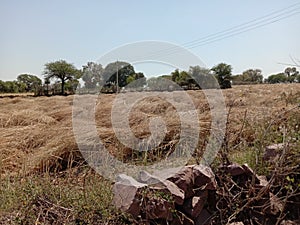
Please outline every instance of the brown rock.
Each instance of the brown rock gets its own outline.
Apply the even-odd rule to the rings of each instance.
[[[225,167],[226,172],[230,174],[232,176],[236,176],[244,174],[245,172],[244,168],[241,166],[236,164],[232,164]]]
[[[190,217],[194,219],[198,217],[200,214],[207,200],[208,195],[208,191],[206,190],[202,191],[200,192],[202,193],[198,193],[198,195],[193,197],[186,200],[183,206],[183,208],[184,212],[188,214]]]
[[[150,189],[158,191],[161,191],[172,196],[174,200],[177,205],[182,205],[184,201],[184,197],[185,198],[183,190],[182,190],[175,185],[175,184],[168,180],[164,180],[166,181],[162,181],[159,183],[157,183],[152,186],[149,187]]]
[[[141,200],[138,193],[144,186],[145,188],[145,184],[140,183],[135,180],[131,177],[127,176],[123,174],[118,176],[117,181],[114,185],[113,190],[114,195],[113,202],[115,206],[123,211],[128,213],[135,217],[139,216],[140,210],[140,206]]]
[[[204,189],[209,190],[216,190],[217,186],[214,173],[212,172],[211,168],[203,165],[195,165],[194,167],[193,165],[194,183],[194,188],[204,190]]]
[[[151,174],[146,171],[141,171],[139,174],[138,181],[146,184],[153,184],[160,183],[162,179]]]
[[[167,179],[175,184],[184,192],[185,198],[188,198],[194,195],[193,187],[194,185],[194,180],[193,167],[191,166],[187,166],[185,167],[184,167],[174,175],[172,176]]]
[[[169,220],[169,221],[173,219],[173,215],[172,213],[175,208],[175,206],[169,201],[162,198],[151,198],[146,202],[146,206],[145,208],[147,219],[162,219]]]
[[[149,188],[153,190],[162,191],[167,194],[170,194],[173,198],[176,204],[181,205],[183,204],[184,200],[184,192],[176,185],[172,182],[168,180],[164,180],[149,173],[145,171],[141,171],[139,175],[139,181],[143,182],[150,185],[150,187]]]

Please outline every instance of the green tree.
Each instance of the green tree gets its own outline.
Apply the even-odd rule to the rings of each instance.
[[[0,93],[6,93],[7,88],[6,87],[6,82],[1,80],[0,81]]]
[[[223,89],[227,88],[231,88],[231,82],[230,82],[232,74],[232,69],[231,65],[225,64],[226,63],[221,63],[215,66],[211,69],[215,74],[221,88]]]
[[[243,75],[245,81],[247,81],[253,83],[261,83],[263,82],[263,78],[262,71],[259,69],[249,69],[245,71],[244,71],[242,75]]]
[[[83,66],[82,75],[82,79],[84,82],[85,87],[89,89],[93,89],[99,86],[103,85],[103,77],[102,77],[104,70],[101,64],[98,64],[94,62],[88,62],[87,65]]]
[[[280,83],[284,83],[288,81],[288,77],[283,73],[280,73],[271,75],[267,78],[267,82],[271,84]]]
[[[233,76],[232,75],[231,79],[233,82],[233,84],[256,84],[261,83],[263,82],[263,78],[262,71],[259,69],[249,69],[245,71],[242,74]]]
[[[171,77],[172,81],[176,82],[177,83],[180,79],[180,73],[178,69],[175,70],[175,71],[171,73]]]
[[[190,66],[188,74],[191,76],[193,85],[201,89],[205,89],[216,88],[218,87],[218,83],[215,77],[211,74],[211,70],[201,67],[197,65],[198,66]]]
[[[6,81],[2,83],[3,92],[6,93],[13,93],[24,92],[25,90],[25,84],[20,83],[17,81]]]
[[[66,81],[65,86],[65,91],[67,91],[69,93],[74,94],[77,88],[80,84],[78,80],[77,79],[74,79]]]
[[[107,84],[110,83],[117,85],[118,83],[119,87],[125,87],[127,84],[127,79],[129,76],[133,76],[135,73],[134,67],[130,64],[126,62],[118,61],[111,63],[106,66],[103,73],[104,80],[105,80]],[[118,76],[118,81],[117,79]]]
[[[284,73],[287,77],[287,81],[291,83],[296,82],[298,81],[299,82],[298,80],[299,76],[299,71],[297,71],[296,67],[287,67],[284,72]]]
[[[172,90],[173,87],[171,87],[172,83],[169,79],[164,78],[160,76],[161,77],[152,77],[148,79],[147,80],[147,86],[148,90],[155,91],[167,91]]]
[[[45,79],[50,79],[55,78],[60,80],[61,82],[61,94],[64,95],[65,91],[65,85],[66,81],[75,79],[79,77],[81,75],[79,70],[75,68],[76,67],[72,64],[68,63],[64,60],[61,60],[57,61],[45,64],[44,75],[45,73]]]
[[[190,89],[192,84],[195,83],[193,79],[188,72],[184,71],[180,71],[180,73],[178,69],[175,70],[175,71],[171,73],[171,77],[172,81],[177,83],[180,86],[185,88]]]
[[[131,75],[127,77],[126,81],[127,85],[129,85],[130,88],[139,88],[144,86],[145,84],[146,86],[146,78],[143,73],[139,72],[140,73],[136,73]]]
[[[25,86],[25,91],[28,92],[32,91],[36,92],[36,91],[42,84],[42,80],[37,77],[38,76],[27,74],[21,74],[17,77],[17,81],[24,84]]]

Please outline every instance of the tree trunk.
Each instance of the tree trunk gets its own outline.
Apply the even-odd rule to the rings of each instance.
[[[62,79],[61,90],[61,94],[64,95],[64,91],[65,81],[66,80]]]

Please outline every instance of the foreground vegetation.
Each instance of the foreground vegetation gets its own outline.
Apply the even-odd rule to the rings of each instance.
[[[41,97],[37,98],[21,97],[0,99],[1,108],[0,115],[0,200],[0,224],[130,224],[134,222],[130,217],[116,210],[111,203],[112,197],[112,182],[105,179],[96,173],[86,164],[79,151],[72,132],[72,96],[56,96],[51,98]],[[247,163],[258,173],[274,179],[271,188],[287,202],[292,200],[300,202],[299,198],[300,158],[300,97],[299,84],[277,84],[275,85],[252,85],[237,86],[223,91],[229,112],[226,136],[224,144],[212,166],[214,171],[218,170],[219,166],[228,162]],[[170,129],[166,136],[166,143],[176,140],[176,133],[180,127],[177,114],[169,104],[159,99],[149,98],[133,109],[130,120],[131,127],[137,136],[142,137],[149,135],[147,115],[162,116],[165,120]],[[157,151],[151,151],[146,155],[138,155],[118,142],[114,134],[110,120],[110,113],[115,94],[98,99],[96,118],[99,135],[111,153],[125,161],[145,159],[149,162],[157,160]],[[192,158],[186,163],[193,164],[199,162],[209,134],[210,121],[209,106],[202,92],[198,91],[188,91],[194,102],[199,114],[199,120],[201,127],[199,144]],[[282,142],[284,146],[275,162],[264,160],[265,146]],[[224,221],[232,215],[236,214],[245,203],[244,199],[237,199],[236,207],[226,207],[222,213],[215,216],[224,216],[218,221]],[[297,214],[292,210],[284,212],[278,216],[279,220],[288,219],[297,219]],[[172,151],[171,145],[165,145],[164,151]]]

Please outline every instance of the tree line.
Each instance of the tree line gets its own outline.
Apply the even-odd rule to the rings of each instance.
[[[215,88],[216,80],[221,89],[231,88],[231,85],[253,84],[268,83],[272,84],[277,83],[292,83],[296,82],[300,83],[300,75],[296,67],[288,67],[281,73],[271,75],[264,80],[261,69],[249,69],[238,75],[232,75],[232,66],[225,63],[220,63],[210,69],[197,66],[190,66],[188,71],[180,71],[176,69],[170,74],[146,79],[143,73],[135,71],[134,67],[129,63],[121,61],[112,62],[105,67],[98,63],[93,62],[89,62],[80,69],[77,69],[74,65],[63,60],[56,61],[44,64],[43,81],[35,75],[29,74],[22,74],[18,75],[17,79],[13,81],[0,81],[0,93],[14,93],[33,92],[38,95],[72,94],[78,87],[82,92],[87,93],[95,91],[98,92],[100,87],[102,92],[111,93],[120,91],[120,89],[131,88],[145,90],[164,90],[166,89],[175,90],[179,88],[188,89]]]

